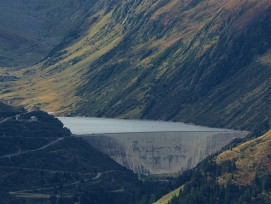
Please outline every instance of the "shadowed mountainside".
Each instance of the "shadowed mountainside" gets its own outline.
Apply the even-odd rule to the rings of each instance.
[[[1,102],[0,103],[0,121],[1,121],[8,117],[13,116],[17,114],[21,113],[25,111],[24,108],[21,107],[21,108],[10,106],[5,104]]]
[[[27,112],[23,111],[19,112],[14,112],[14,108],[1,103],[0,110],[4,106],[7,114],[9,107],[11,112],[21,117],[9,117],[0,121],[0,143],[1,147],[0,152],[0,199],[2,204],[10,204],[12,203],[21,204],[25,203],[32,204],[66,203],[64,204],[79,202],[83,204],[92,203],[142,203],[146,196],[152,195],[154,197],[160,196],[164,193],[169,190],[169,185],[165,184],[160,186],[160,182],[144,182],[139,181],[137,175],[116,163],[110,158],[88,144],[85,140],[71,136],[71,134],[63,125],[59,120],[48,114],[40,111]],[[0,111],[0,118],[4,117]]]
[[[45,110],[55,111],[61,114],[75,114],[93,116],[174,120],[180,120],[204,125],[246,129],[261,133],[270,128],[270,122],[271,109],[270,105],[271,69],[270,45],[271,23],[270,1],[266,0],[259,1],[253,0],[193,0],[181,1],[171,0],[147,1],[143,0],[135,1],[123,1],[119,2],[104,0],[89,5],[90,11],[85,19],[69,38],[65,39],[45,60],[31,68],[20,70],[14,70],[12,74],[20,78],[17,82],[13,81],[2,83],[3,87],[1,97],[15,104],[33,105],[38,104]],[[2,70],[3,75],[10,74]]]
[[[66,40],[72,35],[76,35],[73,32],[74,28],[80,24],[84,20],[88,13],[92,8],[93,0],[76,0],[78,1],[64,0],[59,1],[51,0],[47,1],[37,0],[25,0],[21,1],[15,0],[10,1],[8,0],[2,0],[0,4],[0,62],[1,66],[17,66],[24,67],[39,62],[52,51],[55,47],[65,39]]]

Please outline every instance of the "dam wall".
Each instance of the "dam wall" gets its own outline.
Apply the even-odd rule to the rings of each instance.
[[[147,175],[152,174],[175,174],[194,167],[201,161],[208,156],[220,150],[235,138],[244,138],[249,132],[235,131],[198,131],[200,132],[192,131],[178,131],[176,132],[146,132],[138,133],[134,132],[130,133],[114,133],[104,134],[78,135],[85,139],[93,146],[104,153],[108,155],[118,163],[134,171],[135,173]]]

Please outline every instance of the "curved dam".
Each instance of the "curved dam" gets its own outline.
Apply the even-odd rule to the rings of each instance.
[[[149,175],[150,174],[175,174],[194,167],[201,161],[208,156],[220,150],[235,138],[241,138],[246,136],[249,132],[213,128],[191,125],[182,123],[155,121],[123,120],[94,118],[58,118],[63,122],[65,126],[71,129],[72,133],[87,140],[93,146],[102,152],[108,155],[117,162],[139,174]]]

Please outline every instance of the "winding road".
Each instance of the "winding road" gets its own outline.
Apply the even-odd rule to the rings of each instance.
[[[47,148],[59,142],[65,138],[58,138],[58,139],[48,144],[37,149],[29,150],[24,151],[10,154],[5,155],[0,157],[0,159],[6,158],[10,158],[12,157],[21,155],[26,154],[32,152],[34,152],[42,150]]]
[[[11,119],[16,117],[17,115],[20,116],[32,113],[33,112],[35,111],[28,111],[30,112],[26,112],[21,114],[17,114],[13,116],[8,117],[1,121],[0,120],[0,124],[1,124]]]
[[[97,173],[97,175],[95,177],[82,180],[62,185],[62,187],[67,187],[79,184],[81,183],[93,181],[92,184],[95,184],[99,182],[100,181],[96,181],[104,174],[105,174],[117,171],[118,170],[108,170],[110,171],[101,172]],[[28,190],[26,189],[18,191],[8,192],[12,195],[15,195],[25,193],[29,193],[39,191],[49,190],[53,190],[57,187],[55,185],[53,186],[43,188],[33,189]],[[119,190],[116,190],[116,192],[119,192]],[[112,192],[114,192],[113,190]]]

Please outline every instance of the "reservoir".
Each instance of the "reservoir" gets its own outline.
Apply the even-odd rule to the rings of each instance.
[[[179,122],[152,121],[146,120],[131,120],[113,119],[105,118],[83,117],[58,117],[64,125],[66,127],[70,129],[73,134],[78,135],[94,134],[117,133],[129,133],[142,132],[140,133],[147,132],[218,132],[233,131],[231,130],[205,127],[201,126],[192,125]]]

